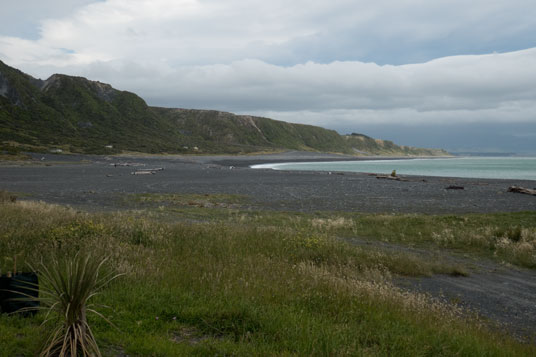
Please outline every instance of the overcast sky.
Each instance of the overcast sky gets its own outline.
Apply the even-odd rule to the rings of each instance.
[[[45,78],[54,73],[79,75],[112,84],[115,88],[132,91],[143,97],[150,105],[221,110],[265,116],[286,121],[312,124],[334,129],[342,133],[359,132],[408,145],[436,147],[462,151],[512,151],[536,154],[536,3],[532,0],[374,0],[261,0],[70,0],[2,1],[0,15],[0,60],[36,77]]]

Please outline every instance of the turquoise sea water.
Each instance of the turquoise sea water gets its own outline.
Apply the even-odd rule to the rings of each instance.
[[[400,175],[412,175],[433,176],[500,179],[519,179],[536,180],[536,157],[461,157],[459,158],[415,159],[388,160],[348,161],[326,162],[290,163],[253,165],[252,168],[271,168],[277,170],[303,170],[326,171],[340,171],[374,173],[389,174],[394,170]]]

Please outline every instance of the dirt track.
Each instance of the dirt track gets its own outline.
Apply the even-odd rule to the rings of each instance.
[[[445,262],[464,267],[470,275],[466,276],[435,275],[431,277],[410,278],[406,277],[394,279],[394,283],[399,287],[429,294],[447,303],[453,303],[479,315],[492,323],[494,328],[500,330],[505,329],[518,338],[536,344],[536,271],[503,265],[486,259],[477,259],[473,257],[453,255],[441,250],[432,251],[389,243],[351,238],[344,240],[352,244],[363,246],[370,246],[387,252],[392,251],[396,252],[403,251],[429,260]]]

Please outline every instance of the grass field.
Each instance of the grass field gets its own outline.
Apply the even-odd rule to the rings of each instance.
[[[86,213],[70,208],[29,201],[13,202],[5,192],[0,204],[0,266],[3,273],[12,268],[14,255],[19,267],[75,254],[80,251],[110,258],[106,268],[125,275],[114,281],[95,298],[95,303],[110,307],[99,309],[115,326],[93,315],[89,320],[104,355],[176,356],[181,355],[290,355],[503,356],[530,356],[536,354],[535,348],[489,330],[479,321],[466,316],[461,309],[426,296],[401,290],[391,283],[392,277],[434,274],[465,274],[464,268],[445,261],[430,261],[408,251],[390,252],[375,246],[358,246],[348,243],[347,238],[358,238],[460,252],[532,268],[536,267],[534,251],[536,243],[535,213],[450,216],[336,214],[326,213],[308,214],[253,210],[245,197],[218,195],[144,195],[128,198],[146,204],[144,209],[114,213]],[[48,324],[42,325],[44,312],[30,318],[0,315],[0,356],[34,355],[45,337]]]

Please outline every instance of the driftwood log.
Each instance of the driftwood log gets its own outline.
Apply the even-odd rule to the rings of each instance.
[[[464,186],[461,186],[451,185],[447,187],[444,189],[451,190],[464,190]]]
[[[404,179],[398,176],[382,175],[376,175],[376,178],[379,179],[383,179],[399,181],[409,181],[406,179]]]
[[[154,171],[146,170],[141,170],[139,171],[135,171],[131,172],[131,175],[153,175],[157,172]]]
[[[536,189],[531,189],[515,186],[510,186],[507,191],[510,192],[526,194],[536,196]]]
[[[151,174],[152,175],[159,171],[163,171],[165,169],[163,168],[154,168],[150,169],[139,169],[136,171],[130,173],[133,175],[147,175]]]

